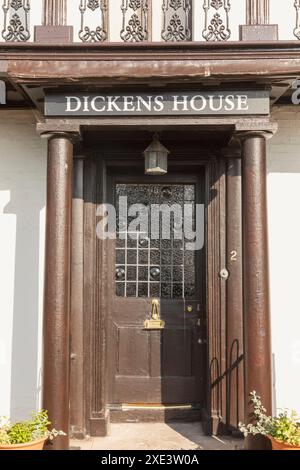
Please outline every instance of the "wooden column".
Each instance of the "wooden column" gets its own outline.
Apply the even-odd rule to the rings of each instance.
[[[251,131],[240,136],[242,143],[242,199],[243,221],[243,268],[244,290],[244,326],[245,370],[245,405],[246,421],[250,422],[251,407],[249,407],[249,393],[255,391],[260,396],[268,414],[272,414],[272,371],[270,312],[269,292],[267,206],[266,157],[266,138],[272,134],[256,131]],[[265,440],[249,439],[246,446],[250,449],[265,448]]]
[[[270,25],[269,23],[270,9],[269,0],[246,0],[246,25],[240,26],[240,40],[247,41],[261,41],[278,40],[278,25]]]
[[[227,227],[226,231],[227,257],[226,265],[229,272],[229,277],[227,283],[227,318],[226,325],[227,347],[227,364],[226,369],[227,401],[226,399],[227,410],[226,415],[227,421],[227,427],[233,431],[237,431],[239,422],[244,421],[244,356],[243,333],[243,276],[242,269],[243,265],[242,258],[242,205],[241,162],[241,150],[239,145],[232,145],[226,149],[223,153],[226,158],[226,223]]]
[[[73,41],[73,26],[67,26],[67,0],[44,0],[43,5],[43,26],[35,26],[35,42],[44,43],[68,43]]]
[[[269,0],[246,0],[246,21],[247,25],[262,25],[269,24]]]
[[[70,280],[71,230],[72,182],[73,143],[69,135],[61,133],[49,136],[48,145],[47,196],[46,233],[45,272],[44,315],[44,351],[43,374],[43,408],[48,410],[50,420],[54,428],[64,431],[68,436],[56,438],[48,448],[55,449],[68,449],[69,443],[69,342]]]
[[[72,221],[72,242],[71,279],[71,305],[70,328],[71,336],[70,340],[71,354],[70,377],[70,413],[71,435],[79,439],[84,438],[85,434],[84,395],[84,160],[85,158],[82,149],[76,149],[74,157],[73,186]]]

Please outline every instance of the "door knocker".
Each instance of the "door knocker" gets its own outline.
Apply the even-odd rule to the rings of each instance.
[[[164,329],[165,325],[165,323],[160,317],[159,299],[153,299],[152,302],[151,315],[150,319],[145,320],[144,324],[144,328],[148,330],[153,330]]]

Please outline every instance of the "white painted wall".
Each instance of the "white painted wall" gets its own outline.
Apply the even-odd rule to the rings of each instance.
[[[29,111],[0,111],[0,414],[20,418],[24,417],[40,406],[41,376],[41,320],[43,296],[43,283],[44,267],[43,263],[44,249],[44,229],[46,174],[46,143],[36,134],[33,114]]]
[[[297,40],[293,33],[294,29],[296,26],[296,17],[295,0],[286,0],[282,1],[274,0],[270,0],[270,24],[278,24],[279,36],[279,40]]]
[[[300,107],[293,106],[273,110],[273,118],[279,121],[279,131],[268,144],[268,191],[270,268],[272,331],[272,344],[275,368],[275,401],[277,408],[295,408],[300,414],[300,254]]]

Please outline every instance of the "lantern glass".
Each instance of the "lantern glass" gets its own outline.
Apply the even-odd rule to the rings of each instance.
[[[168,157],[169,151],[163,146],[159,140],[157,135],[154,135],[153,140],[149,146],[144,152],[145,162],[145,174],[154,175],[162,175],[167,173],[168,169]]]

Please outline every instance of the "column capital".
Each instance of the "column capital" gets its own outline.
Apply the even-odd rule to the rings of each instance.
[[[37,122],[36,126],[36,130],[40,136],[46,137],[52,134],[65,134],[78,135],[80,140],[81,134],[81,125],[77,122],[70,122],[66,123],[64,119],[53,119],[55,118],[47,119]]]
[[[42,132],[40,135],[41,138],[44,138],[50,140],[54,138],[62,138],[70,140],[73,144],[77,143],[81,140],[81,136],[79,132],[74,132],[58,131],[54,130],[56,131],[52,131]]]
[[[278,128],[278,123],[274,121],[260,122],[245,122],[241,121],[236,123],[234,133],[233,140],[237,140],[242,141],[248,138],[253,137],[261,137],[267,140],[273,137],[273,135],[277,132]]]

